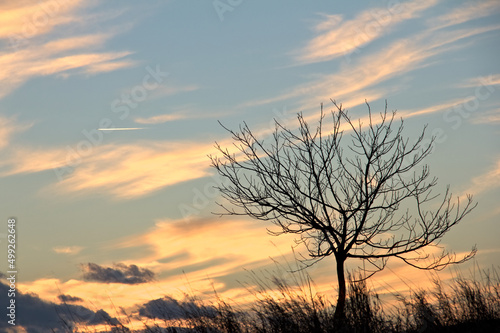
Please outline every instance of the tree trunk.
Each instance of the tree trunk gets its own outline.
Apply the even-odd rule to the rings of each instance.
[[[346,290],[346,284],[345,279],[344,266],[345,258],[336,258],[337,266],[338,288],[338,298],[334,316],[335,321],[339,323],[343,322],[345,318],[345,312]]]

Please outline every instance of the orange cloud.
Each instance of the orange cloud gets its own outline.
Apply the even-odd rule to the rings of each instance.
[[[20,174],[33,173],[52,170],[54,174],[54,183],[41,190],[53,194],[84,194],[95,191],[100,191],[118,199],[128,199],[143,196],[166,187],[185,181],[203,177],[210,175],[210,161],[206,154],[217,154],[212,141],[198,142],[145,141],[127,144],[99,144],[96,140],[93,144],[88,140],[82,140],[77,145],[50,149],[19,146],[14,147],[8,151],[0,162],[0,176],[4,177]],[[226,139],[221,144],[235,150],[231,145],[231,141]]]
[[[166,114],[154,116],[146,118],[138,118],[134,119],[135,122],[141,124],[156,124],[168,122],[187,118],[188,116],[185,114],[181,114],[178,113],[174,114]]]
[[[214,287],[222,297],[230,298],[234,301],[251,301],[253,297],[244,286],[227,286],[224,280],[224,276],[239,275],[243,278],[249,274],[245,269],[256,269],[273,263],[268,256],[278,257],[281,253],[289,254],[292,243],[292,236],[274,237],[267,235],[265,228],[268,224],[244,219],[236,220],[228,218],[201,218],[186,220],[161,220],[153,227],[141,234],[123,238],[105,246],[102,250],[119,249],[138,246],[148,246],[152,248],[145,257],[132,261],[121,261],[126,265],[132,264],[154,271],[158,276],[157,280],[150,283],[133,285],[128,284],[87,282],[75,279],[64,281],[56,279],[44,279],[19,283],[19,289],[25,292],[36,292],[41,298],[57,303],[57,295],[61,293],[79,297],[83,299],[90,300],[91,304],[83,304],[95,310],[102,308],[113,313],[113,303],[125,308],[130,312],[134,310],[134,306],[169,294],[179,299],[183,298],[184,293],[197,295],[203,298],[212,298]],[[57,253],[69,253],[70,249],[60,247]],[[105,266],[113,263],[98,263]]]
[[[426,108],[415,110],[402,110],[398,111],[398,116],[401,116],[405,118],[426,114],[439,112],[443,111],[448,110],[453,107],[467,102],[473,99],[473,96],[468,98],[464,99],[463,98],[454,100],[437,105],[434,105]]]
[[[411,19],[419,15],[419,13],[435,5],[437,0],[426,0],[428,1],[410,2],[396,5],[389,8],[374,8],[363,12],[351,20],[343,22],[341,17],[337,15],[327,15],[326,20],[318,24],[315,28],[315,30],[323,33],[312,39],[306,47],[301,51],[297,59],[301,62],[308,63],[326,61],[348,54],[380,37],[398,23]]]
[[[383,88],[378,85],[391,79],[432,64],[429,60],[438,55],[448,51],[457,50],[466,44],[454,44],[454,43],[483,33],[500,29],[498,25],[463,30],[436,32],[431,30],[425,31],[410,38],[396,41],[376,53],[369,53],[356,59],[356,61],[344,66],[335,74],[321,75],[311,81],[293,88],[288,92],[270,98],[243,103],[238,107],[247,107],[272,103],[294,98],[299,99],[300,107],[315,105],[322,101],[329,101],[332,97],[349,107],[363,103],[365,99],[376,100],[392,89],[396,90],[400,87],[388,88]]]
[[[424,61],[437,53],[437,51],[423,48],[418,44],[404,40],[400,40],[385,48],[380,52],[363,57],[355,66],[345,67],[337,73],[329,75],[324,75],[312,82],[302,85],[294,90],[291,95],[297,96],[301,96],[301,104],[317,105],[319,101],[328,101],[332,96],[336,99],[341,101],[348,100],[356,101],[356,97],[360,98],[354,103],[358,104],[364,102],[367,95],[375,99],[379,96],[383,96],[383,89],[374,87],[378,84],[423,66]]]
[[[22,132],[30,128],[34,123],[26,124],[22,124],[18,123],[15,116],[8,118],[9,117],[0,116],[0,150],[8,146],[11,140],[11,137],[17,133]]]
[[[472,179],[472,185],[466,190],[462,192],[477,195],[480,193],[500,188],[500,159],[497,159],[496,164],[488,171]]]
[[[292,258],[291,247],[294,243],[292,235],[284,235],[277,237],[270,236],[266,232],[266,227],[273,227],[270,223],[248,219],[216,218],[199,217],[190,219],[171,220],[167,219],[158,221],[154,227],[141,235],[134,235],[113,243],[108,247],[115,249],[134,247],[139,244],[149,246],[152,250],[144,257],[134,263],[157,272],[160,279],[156,285],[163,286],[169,293],[178,290],[185,290],[188,286],[199,295],[211,295],[214,288],[224,297],[229,297],[236,301],[249,301],[252,297],[244,285],[236,286],[232,285],[228,286],[226,282],[235,283],[238,275],[243,280],[248,280],[249,276],[248,270],[258,270],[263,267],[272,265],[271,257],[284,257]]]
[[[190,254],[184,260],[192,261],[203,260],[207,258],[228,257],[238,258],[235,262],[221,265],[225,270],[229,267],[240,267],[244,264],[267,259],[270,253],[276,253],[276,248],[290,248],[292,236],[271,237],[266,234],[265,227],[273,228],[271,224],[247,219],[221,218],[208,218],[189,218],[176,220],[167,219],[158,221],[152,229],[142,235],[135,235],[117,242],[112,248],[123,248],[136,246],[140,244],[146,244],[152,247],[153,251],[150,257],[144,258],[145,263],[157,260],[171,254],[184,251]],[[166,263],[165,266],[178,266],[178,261],[172,264]],[[274,245],[269,242],[273,239]]]
[[[471,118],[472,123],[477,124],[500,124],[500,109],[495,110],[480,114],[475,117]]]
[[[143,233],[118,240],[106,246],[101,250],[120,249],[145,245],[152,248],[145,257],[132,261],[121,261],[126,265],[132,264],[154,271],[159,278],[154,282],[136,285],[112,283],[105,284],[72,279],[64,282],[57,279],[41,279],[34,281],[20,283],[20,290],[34,292],[44,299],[55,302],[58,294],[63,293],[89,300],[91,304],[83,304],[95,310],[103,308],[112,314],[114,305],[124,307],[129,313],[134,311],[136,305],[167,295],[182,299],[185,293],[213,300],[213,289],[224,299],[241,304],[247,304],[254,301],[255,297],[249,290],[257,291],[249,269],[256,273],[255,277],[260,278],[271,286],[268,279],[277,273],[269,257],[277,258],[287,268],[284,260],[288,260],[294,268],[293,257],[290,248],[293,243],[291,234],[273,237],[266,234],[265,228],[269,223],[247,219],[215,218],[201,218],[186,220],[159,220],[156,225]],[[397,260],[391,260],[387,268],[369,280],[368,284],[383,296],[393,300],[392,293],[407,294],[408,289],[431,288],[430,273],[412,268]],[[337,281],[334,266],[334,258],[330,257],[307,269],[314,281],[314,291],[329,295],[331,300],[335,300]],[[446,270],[438,274],[444,282],[453,276],[453,270]],[[276,276],[291,282],[294,278],[286,271]],[[356,262],[348,262],[348,267],[351,272],[355,267]],[[235,280],[248,283],[235,286]],[[428,253],[433,254],[435,249],[429,249]],[[106,266],[112,263],[98,263]]]
[[[68,36],[47,41],[44,35],[63,25],[69,25],[79,21],[80,19],[75,12],[83,2],[75,0],[47,0],[42,2],[26,1],[21,1],[14,5],[0,5],[0,39],[9,39],[10,47],[0,53],[0,98],[8,94],[33,77],[57,74],[68,76],[67,70],[78,69],[87,74],[93,74],[115,70],[136,65],[133,61],[121,59],[131,54],[127,51],[117,52],[97,52],[93,50],[102,46],[106,40],[116,35],[119,31],[94,34],[84,34],[77,36]],[[61,31],[63,36],[65,31]]]
[[[70,254],[72,255],[77,254],[83,250],[83,247],[79,246],[57,246],[53,248],[53,250],[54,252],[60,254]]]
[[[428,20],[428,24],[434,26],[434,29],[439,29],[467,22],[471,20],[492,15],[494,13],[500,11],[500,6],[498,2],[494,0],[489,0],[485,1],[477,2],[467,4],[454,9],[445,14],[438,17],[434,18]]]
[[[28,80],[34,77],[61,73],[68,70],[89,67],[88,71],[94,73],[110,70],[109,64],[132,53],[129,52],[88,53],[54,56],[55,50],[43,47],[37,48],[33,47],[28,49],[14,52],[0,54],[0,97],[5,96]],[[132,65],[131,61],[124,63],[122,59],[120,65],[113,68],[116,69]],[[102,63],[107,63],[107,66],[103,66]],[[99,67],[95,64],[102,64]],[[58,46],[62,48],[67,46]]]
[[[458,87],[463,88],[479,87],[486,86],[484,87],[500,85],[500,74],[489,74],[491,75],[472,78],[470,79],[466,82],[464,84],[458,85]]]
[[[66,165],[66,160],[67,152],[62,149],[51,149],[47,150],[19,147],[13,147],[0,162],[0,176],[4,177],[17,174],[32,173],[49,170],[58,167],[62,167]]]
[[[126,60],[117,60],[113,61],[106,61],[98,63],[89,64],[85,69],[84,72],[88,74],[95,74],[108,72],[117,70],[134,66],[136,65],[136,61]]]
[[[50,41],[43,45],[44,51],[51,55],[56,54],[62,52],[75,50],[82,49],[86,49],[101,46],[103,45],[105,41],[112,36],[108,34],[90,34],[86,35],[64,38],[58,39],[59,40]]]
[[[16,40],[21,40],[31,38],[49,32],[59,25],[70,23],[74,18],[72,14],[80,5],[84,1],[78,0],[47,0],[45,1],[27,1],[5,2],[0,5],[0,38],[6,39],[9,38],[16,42]]]
[[[207,171],[209,163],[207,156],[207,147],[194,144],[187,144],[167,142],[144,142],[139,144],[121,145],[108,145],[100,147],[80,165],[76,169],[68,178],[58,184],[64,192],[76,192],[86,190],[105,190],[117,198],[129,198],[141,196],[173,184],[209,175]]]

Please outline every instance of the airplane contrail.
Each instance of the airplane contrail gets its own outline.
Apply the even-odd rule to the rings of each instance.
[[[140,130],[145,128],[100,128],[96,130],[105,131],[115,131],[132,130]]]

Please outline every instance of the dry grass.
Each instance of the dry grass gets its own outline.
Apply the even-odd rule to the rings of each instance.
[[[346,322],[337,323],[333,320],[334,302],[321,295],[315,294],[313,282],[305,273],[301,272],[292,284],[275,277],[266,278],[254,276],[260,290],[254,293],[255,301],[251,307],[242,309],[222,299],[216,294],[213,304],[207,304],[194,296],[189,296],[183,301],[178,303],[179,307],[170,319],[167,315],[151,324],[144,321],[144,328],[132,331],[124,325],[109,324],[108,332],[135,332],[162,333],[166,332],[193,333],[292,333],[351,332],[355,333],[402,332],[410,333],[439,332],[500,332],[500,278],[496,272],[482,271],[478,279],[468,279],[458,275],[446,288],[438,278],[434,279],[434,288],[430,290],[412,290],[410,296],[394,295],[398,300],[398,305],[385,309],[377,294],[368,288],[365,281],[355,282],[350,278],[346,308]],[[94,332],[90,326],[81,332]]]

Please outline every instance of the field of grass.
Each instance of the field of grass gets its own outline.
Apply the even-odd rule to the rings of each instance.
[[[335,300],[315,293],[312,280],[303,272],[292,285],[277,278],[266,279],[258,277],[257,282],[261,288],[260,292],[254,294],[255,300],[252,305],[242,308],[222,299],[216,293],[214,302],[207,304],[193,295],[182,301],[176,301],[176,310],[161,308],[161,302],[147,321],[143,321],[143,327],[135,330],[128,328],[131,317],[119,324],[115,322],[109,324],[106,331],[110,332],[189,333],[193,332],[206,333],[292,333],[353,332],[357,333],[400,332],[414,333],[435,332],[500,332],[500,279],[497,271],[481,271],[474,279],[457,276],[445,286],[438,278],[433,280],[434,287],[430,290],[411,290],[407,296],[393,294],[395,300],[394,304],[384,304],[376,292],[367,287],[366,281],[355,281],[350,277],[346,310],[346,320],[342,322],[334,322]],[[69,332],[98,332],[93,328],[72,329],[68,327]]]

